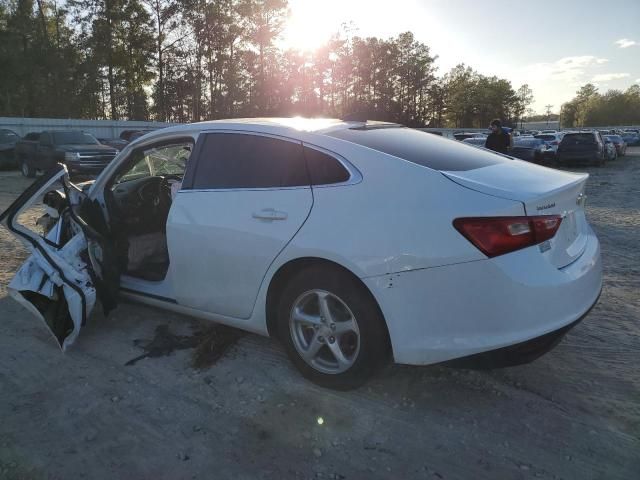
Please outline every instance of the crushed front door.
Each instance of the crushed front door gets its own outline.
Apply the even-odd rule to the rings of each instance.
[[[89,202],[84,193],[69,181],[66,169],[63,165],[58,164],[24,191],[9,208],[0,215],[0,222],[24,244],[31,254],[8,285],[10,295],[43,321],[63,351],[74,342],[99,296],[106,312],[115,306],[115,294],[118,277],[108,241],[77,214],[83,202]],[[19,222],[20,215],[36,205],[46,194],[48,199],[45,220],[51,224],[44,228],[45,233],[39,233]]]

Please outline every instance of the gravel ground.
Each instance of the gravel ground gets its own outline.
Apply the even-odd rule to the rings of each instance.
[[[445,368],[390,366],[363,389],[346,393],[323,390],[307,382],[295,372],[276,343],[254,335],[221,335],[189,318],[134,304],[123,304],[106,319],[96,310],[73,349],[63,355],[40,324],[6,295],[5,285],[25,257],[25,250],[2,228],[0,233],[0,479],[101,479],[292,478],[381,479],[385,478],[474,479],[636,479],[640,470],[640,293],[640,149],[629,149],[628,155],[600,169],[589,168],[587,212],[602,244],[606,283],[599,303],[583,323],[573,329],[556,349],[530,365],[484,372]],[[0,209],[4,209],[28,183],[15,172],[0,172]],[[220,358],[194,359],[194,352],[202,353],[202,339],[224,338]],[[125,363],[145,353],[149,355],[126,367]],[[163,341],[178,347],[172,354]]]

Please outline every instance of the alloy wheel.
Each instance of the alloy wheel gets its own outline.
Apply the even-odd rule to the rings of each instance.
[[[302,359],[313,368],[323,373],[330,374],[339,374],[349,369],[357,359],[360,348],[360,334],[355,316],[343,300],[331,293],[317,288],[306,292],[299,296],[293,304],[290,314],[289,323],[290,332],[294,347]]]

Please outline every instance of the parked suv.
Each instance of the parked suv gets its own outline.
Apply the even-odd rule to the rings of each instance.
[[[11,167],[15,166],[15,145],[20,138],[14,131],[7,129],[0,129],[0,168]]]
[[[45,171],[60,163],[65,163],[70,174],[77,173],[99,173],[116,155],[118,151],[112,147],[103,145],[91,134],[81,131],[67,130],[69,131],[46,131],[39,133],[31,133],[16,144],[16,154],[23,175],[27,177],[34,177],[38,170]]]
[[[559,145],[557,152],[557,159],[558,163],[568,163],[577,161],[592,163],[601,166],[606,162],[606,156],[605,143],[599,132],[572,132],[565,135]]]

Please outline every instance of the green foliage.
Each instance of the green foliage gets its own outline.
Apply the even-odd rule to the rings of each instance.
[[[494,76],[488,77],[480,74],[461,63],[444,76],[444,89],[446,93],[446,125],[454,127],[487,127],[493,118],[499,118],[508,124],[517,122],[524,112],[524,107],[521,107],[519,96],[514,91],[509,81]],[[531,101],[531,91],[527,86],[528,94],[524,100]]]
[[[0,115],[128,119],[151,119],[181,122],[230,117],[296,115],[341,117],[351,112],[366,112],[370,118],[393,121],[413,126],[485,127],[495,116],[513,124],[523,117],[532,100],[532,91],[525,85],[515,92],[507,80],[481,75],[462,64],[440,78],[436,77],[436,56],[409,31],[389,39],[355,37],[347,27],[335,35],[323,46],[314,51],[282,50],[277,44],[288,14],[287,0],[65,0],[0,0],[0,60],[5,72],[0,78]]]
[[[635,125],[640,123],[640,86],[635,84],[623,92],[619,90],[610,90],[601,95],[593,84],[586,84],[576,92],[576,97],[562,106],[561,117],[561,123],[563,127],[615,126],[620,125]]]

